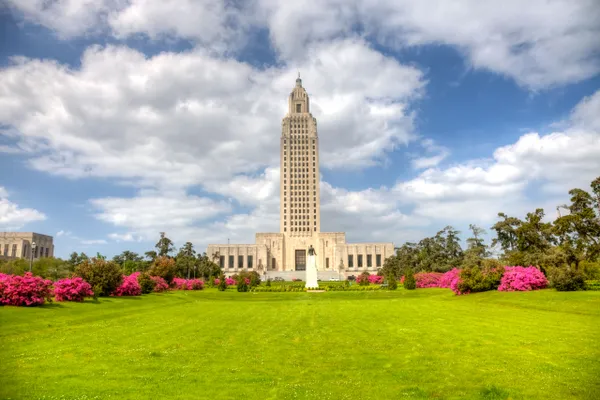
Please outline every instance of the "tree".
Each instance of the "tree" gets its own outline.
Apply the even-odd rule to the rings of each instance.
[[[413,290],[416,289],[416,283],[413,271],[411,268],[406,268],[405,271],[404,277],[404,281],[403,285],[405,289],[409,290]]]
[[[185,272],[188,280],[190,277],[190,271],[193,270],[196,265],[196,253],[191,242],[186,242],[184,246],[180,250],[176,257],[176,263],[178,268],[178,272],[182,277]]]
[[[158,242],[156,243],[155,247],[157,251],[158,256],[163,256],[161,257],[167,256],[174,251],[174,246],[172,241],[167,237],[166,238],[165,232],[160,232],[160,238]]]
[[[554,223],[554,232],[557,236],[560,249],[565,253],[568,265],[572,265],[578,270],[580,261],[597,259],[600,254],[600,220],[595,210],[597,200],[589,193],[580,189],[572,189],[569,193],[571,196],[571,205],[568,207],[570,214],[559,217]]]
[[[391,256],[385,259],[383,266],[380,272],[390,280],[392,276],[396,280],[400,279],[402,270],[398,255],[394,256]]]
[[[139,256],[138,253],[133,252],[131,251],[125,250],[121,254],[113,256],[113,261],[117,263],[122,266],[126,261],[137,262],[143,261],[143,257]]]
[[[205,279],[210,279],[211,277],[216,278],[220,275],[222,271],[220,266],[214,262],[209,259],[205,252],[202,254],[198,254],[197,257],[196,264],[198,271],[199,276]]]
[[[154,261],[158,256],[157,252],[155,251],[148,251],[144,253],[146,257],[147,258],[151,261],[149,262],[154,262]]]
[[[70,256],[69,260],[67,260],[69,271],[73,272],[78,265],[85,261],[89,260],[89,257],[84,253],[78,254],[77,252],[73,252]]]

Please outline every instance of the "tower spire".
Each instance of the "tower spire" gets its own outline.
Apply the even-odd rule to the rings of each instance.
[[[296,86],[301,87],[302,85],[302,81],[300,77],[300,71],[298,71],[298,78],[296,80]]]

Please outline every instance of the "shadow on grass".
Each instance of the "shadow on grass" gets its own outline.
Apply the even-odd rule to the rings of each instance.
[[[480,393],[481,399],[488,400],[504,400],[509,399],[510,393],[504,389],[498,387],[494,385],[492,385],[481,389]]]
[[[53,309],[64,308],[66,307],[62,304],[54,301],[54,302],[46,304],[41,305],[39,308],[42,309]]]

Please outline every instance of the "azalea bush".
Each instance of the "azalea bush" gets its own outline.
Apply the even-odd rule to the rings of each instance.
[[[499,287],[501,278],[504,273],[504,267],[491,268],[469,267],[470,268],[465,268],[460,271],[459,279],[452,280],[451,289],[457,294],[466,294],[486,291],[495,290]]]
[[[383,284],[384,281],[384,277],[379,275],[369,275],[368,279],[370,284]]]
[[[204,286],[204,282],[202,280],[198,279],[190,279],[174,278],[173,281],[173,285],[176,289],[181,290],[202,290]]]
[[[585,277],[583,273],[579,271],[569,268],[564,269],[562,268],[557,268],[552,270],[550,274],[550,282],[552,287],[559,291],[572,291],[585,290],[586,287],[585,282]]]
[[[368,286],[370,282],[369,281],[370,274],[366,271],[362,273],[356,278],[356,283],[359,285],[364,286]]]
[[[116,296],[141,296],[142,292],[138,279],[139,272],[136,272],[127,276],[123,276],[123,281],[121,285],[117,288],[113,294]]]
[[[521,266],[507,266],[500,282],[499,291],[528,291],[542,289],[547,286],[548,282],[545,276],[538,268],[531,266],[526,268]]]
[[[451,288],[453,280],[454,281],[458,281],[460,272],[460,270],[456,268],[453,268],[452,270],[445,272],[447,273],[442,274],[438,281],[438,287],[443,288]]]
[[[31,273],[28,272],[23,275],[25,276],[15,275],[0,274],[0,305],[27,306],[43,305],[45,301],[52,302],[52,281],[33,276]]]
[[[168,290],[169,286],[165,280],[161,277],[157,276],[150,276],[150,279],[155,283],[153,291],[156,292],[163,292]]]
[[[421,272],[414,275],[415,280],[416,284],[416,288],[430,288],[439,287],[439,282],[443,274],[435,272]]]
[[[90,284],[85,281],[80,277],[70,278],[62,279],[54,283],[54,292],[56,300],[60,302],[65,301],[75,301],[80,302],[84,301],[85,297],[90,297],[94,295]]]
[[[112,261],[107,261],[101,258],[84,259],[75,269],[75,276],[81,277],[85,281],[89,283],[93,290],[95,296],[109,296],[122,284],[123,280],[122,270],[118,264]]]
[[[153,292],[155,288],[156,284],[156,282],[146,273],[142,273],[137,276],[137,279],[140,286],[143,295],[144,294],[148,294]]]

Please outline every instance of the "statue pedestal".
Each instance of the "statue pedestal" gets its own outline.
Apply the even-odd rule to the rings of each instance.
[[[318,287],[317,274],[316,262],[316,258],[314,255],[310,255],[307,257],[306,274],[306,283],[305,287],[310,289]]]

